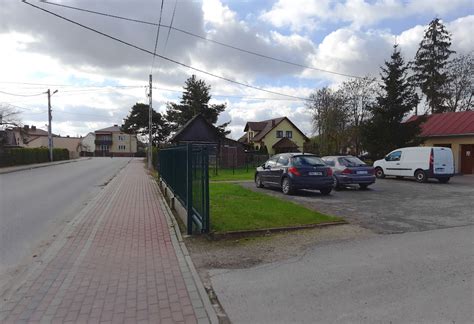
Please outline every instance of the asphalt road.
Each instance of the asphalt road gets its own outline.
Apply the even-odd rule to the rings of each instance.
[[[51,166],[5,174],[0,174],[0,283],[6,279],[19,266],[33,260],[33,255],[39,252],[68,221],[81,210],[88,201],[97,194],[101,187],[113,177],[124,166],[129,162],[130,158],[94,158],[89,160],[82,160],[77,162]]]
[[[474,225],[474,176],[456,176],[447,184],[442,184],[435,180],[428,183],[418,183],[411,179],[377,179],[376,183],[367,190],[353,189],[347,189],[340,191],[334,191],[328,196],[323,196],[317,191],[300,191],[292,196],[282,195],[281,190],[269,189],[256,189],[254,183],[242,183],[241,185],[254,190],[292,201],[318,211],[331,215],[340,216],[352,224],[359,225],[377,233],[386,234],[423,231],[437,229],[469,225]]]
[[[461,323],[474,323],[473,297],[474,289],[473,273],[474,267],[473,225],[439,230],[389,235],[377,235],[368,239],[350,240],[311,247],[304,256],[243,270],[215,270],[210,272],[213,287],[232,323]]]

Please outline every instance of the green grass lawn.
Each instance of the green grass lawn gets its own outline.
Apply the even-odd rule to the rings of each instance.
[[[226,183],[210,183],[210,204],[211,230],[217,232],[223,232],[243,230],[251,230],[267,228],[272,228],[310,224],[341,220],[341,218],[325,215],[308,209],[292,202],[283,200],[261,193],[251,191],[236,184]]]
[[[209,177],[210,181],[229,181],[236,180],[234,181],[243,180],[254,180],[255,167],[248,167],[248,172],[246,168],[236,168],[233,173],[233,169],[218,169],[218,173],[219,174],[215,175],[215,170],[210,168],[209,171]]]

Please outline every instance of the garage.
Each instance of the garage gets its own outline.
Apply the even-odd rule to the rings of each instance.
[[[454,157],[455,173],[460,174],[474,174],[474,111],[465,111],[463,112],[453,112],[427,115],[426,120],[421,126],[421,132],[420,137],[424,140],[423,146],[437,146],[448,147],[452,149]],[[415,120],[419,116],[413,116],[407,122]]]

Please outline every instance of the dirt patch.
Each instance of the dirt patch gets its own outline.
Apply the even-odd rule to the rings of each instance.
[[[207,271],[211,269],[239,269],[252,267],[260,264],[273,262],[303,255],[307,249],[315,245],[333,243],[331,242],[367,237],[374,234],[369,230],[353,225],[341,225],[333,227],[317,228],[286,232],[267,234],[260,236],[236,239],[215,241],[210,240],[203,236],[194,236],[185,238],[186,245],[191,255],[194,264],[203,280],[208,284],[208,276]]]

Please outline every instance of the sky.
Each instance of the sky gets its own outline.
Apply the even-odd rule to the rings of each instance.
[[[230,121],[231,139],[241,137],[246,122],[287,116],[308,136],[312,135],[311,113],[303,99],[324,86],[335,87],[351,78],[343,75],[379,77],[381,67],[390,56],[393,46],[397,42],[406,61],[412,60],[429,22],[435,17],[440,18],[452,36],[452,47],[459,55],[474,52],[474,3],[470,0],[419,0],[415,1],[379,0],[254,0],[164,0],[160,23],[188,32],[239,48],[304,66],[291,65],[235,50],[165,27],[160,27],[156,53],[177,62],[230,80],[279,93],[275,94],[236,84],[157,57],[107,38],[25,4],[20,0],[0,0],[0,105],[9,105],[21,111],[21,123],[47,129],[47,89],[58,90],[51,98],[53,119],[52,132],[63,136],[84,136],[89,132],[116,124],[121,124],[135,102],[148,103],[147,89],[149,74],[153,75],[153,107],[160,112],[165,112],[167,102],[178,102],[186,79],[194,74],[211,86],[212,103],[226,103],[227,108],[219,117],[218,124]],[[35,5],[149,51],[154,52],[157,31],[156,26],[76,11],[35,0],[27,0]],[[162,0],[50,0],[52,2],[149,22],[159,23]]]

